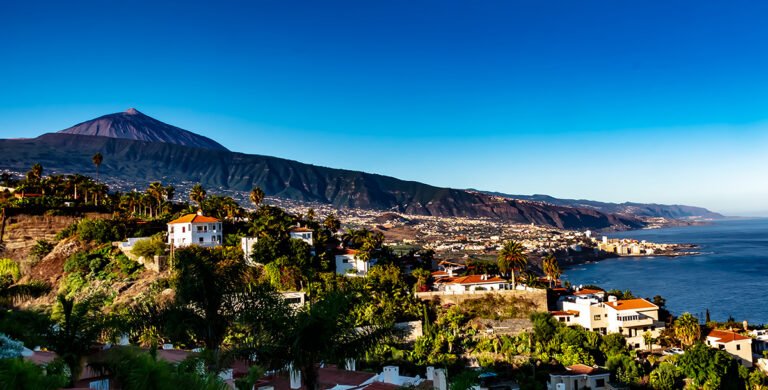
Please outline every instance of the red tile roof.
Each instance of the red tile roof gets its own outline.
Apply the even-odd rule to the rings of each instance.
[[[338,385],[351,386],[356,387],[361,385],[373,377],[377,374],[357,371],[349,371],[340,369],[332,365],[328,365],[318,369],[318,384],[320,389],[328,389]],[[267,379],[274,386],[275,390],[290,390],[290,381],[285,372]],[[302,389],[306,389],[303,381],[302,383]]]
[[[442,283],[457,284],[467,285],[470,284],[483,284],[506,283],[507,280],[495,276],[491,277],[491,276],[484,280],[482,279],[483,275],[467,275],[467,276],[444,278],[440,280]]]
[[[575,375],[584,375],[601,374],[608,372],[598,367],[594,367],[582,364],[577,364],[565,368],[567,369],[566,374]]]
[[[204,216],[196,214],[188,214],[179,218],[168,223],[169,224],[193,223],[213,223],[220,222],[218,219],[211,217]]]
[[[308,228],[302,227],[296,227],[292,229],[291,228],[290,232],[313,232],[313,230]]]
[[[609,306],[618,311],[630,310],[647,309],[656,309],[659,307],[644,299],[641,298],[639,299],[619,300],[615,302],[605,302],[605,304]]]
[[[734,332],[722,330],[716,330],[711,330],[707,337],[716,338],[716,342],[724,343],[735,342],[733,341],[747,340],[751,337],[744,336]]]
[[[338,255],[355,255],[359,253],[359,251],[357,250],[342,248],[341,248],[336,251],[337,256]]]
[[[400,386],[383,382],[380,382],[376,381],[365,387],[363,388],[366,390],[396,390],[404,387]]]
[[[580,290],[573,293],[573,295],[589,295],[605,293],[605,291],[597,289],[594,289],[584,288]]]

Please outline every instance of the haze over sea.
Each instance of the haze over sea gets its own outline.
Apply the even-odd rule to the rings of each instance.
[[[634,294],[643,297],[663,296],[667,301],[667,308],[677,315],[689,311],[703,320],[705,311],[709,309],[713,320],[724,321],[730,316],[739,321],[746,320],[754,324],[768,324],[768,230],[768,219],[739,219],[718,221],[707,225],[623,232],[608,234],[612,238],[633,238],[655,242],[672,243],[690,243],[699,245],[700,255],[676,257],[630,257],[611,259],[565,269],[563,279],[575,284],[595,284],[607,289],[631,290]]]

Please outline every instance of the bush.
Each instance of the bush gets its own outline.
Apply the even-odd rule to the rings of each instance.
[[[19,265],[11,259],[5,258],[0,259],[0,276],[10,276],[13,281],[17,281],[21,277],[21,273]]]
[[[84,219],[79,222],[77,226],[77,234],[82,241],[93,241],[99,243],[109,243],[109,242],[122,240],[123,236],[119,222],[114,220],[99,219],[95,220],[89,219]]]
[[[31,251],[31,256],[33,261],[38,261],[43,258],[53,250],[54,246],[53,244],[45,240],[37,240],[34,246]]]
[[[132,248],[131,251],[132,254],[146,258],[150,258],[154,256],[161,256],[165,254],[166,248],[166,244],[160,235],[156,235],[147,239],[140,240],[135,243]]]

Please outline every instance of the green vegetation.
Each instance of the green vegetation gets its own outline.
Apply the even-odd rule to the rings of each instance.
[[[132,254],[140,257],[151,258],[155,256],[164,256],[167,250],[167,245],[163,239],[162,234],[158,234],[146,239],[140,240],[134,243],[133,247],[131,249]]]

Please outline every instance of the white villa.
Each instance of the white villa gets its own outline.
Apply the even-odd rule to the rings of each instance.
[[[254,244],[258,241],[258,237],[241,237],[241,248],[243,252],[244,256],[244,260],[247,264],[253,266],[257,264],[250,258],[253,252],[253,248]]]
[[[508,289],[509,285],[507,280],[496,276],[482,275],[470,275],[459,277],[443,277],[435,281],[435,286],[438,290],[442,291],[458,293],[480,291],[495,291]]]
[[[313,246],[313,230],[311,229],[300,227],[296,227],[289,231],[290,238],[295,239],[299,239],[305,242],[311,246]]]
[[[221,221],[212,217],[203,216],[201,211],[196,214],[188,214],[181,217],[168,223],[168,244],[177,248],[192,245],[197,245],[207,247],[216,247],[221,245],[223,234]]]
[[[612,388],[609,383],[610,377],[610,372],[604,369],[597,367],[593,367],[582,364],[578,364],[567,367],[564,372],[550,374],[550,379],[547,385],[548,390],[580,390],[585,388],[599,390]]]
[[[336,270],[337,274],[348,276],[365,276],[369,270],[375,263],[375,258],[369,261],[365,261],[359,258],[357,250],[347,249],[342,249],[337,252],[335,256]]]
[[[720,349],[725,351],[734,357],[743,365],[748,368],[753,367],[752,344],[752,338],[730,331],[716,329],[709,332],[706,337],[706,344],[711,347]]]
[[[560,311],[556,312],[556,318],[569,325],[580,325],[586,329],[599,332],[603,334],[614,333],[619,333],[625,336],[627,344],[630,348],[638,349],[647,347],[643,338],[644,332],[650,332],[655,339],[665,327],[665,322],[659,320],[658,314],[659,310],[658,306],[644,299],[617,300],[615,296],[609,296],[608,301],[604,301],[599,295],[586,294],[566,297],[558,303]]]

